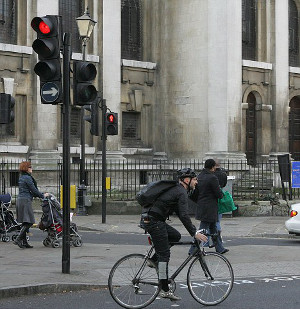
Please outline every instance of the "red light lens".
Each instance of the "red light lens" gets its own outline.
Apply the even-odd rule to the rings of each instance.
[[[41,21],[39,25],[39,31],[40,29],[41,33],[46,34],[50,33],[51,30],[49,26],[43,21]]]
[[[111,113],[108,117],[108,121],[111,123],[115,122],[114,121],[114,117]]]
[[[293,217],[297,215],[299,213],[295,210],[292,210],[290,214],[290,217]]]

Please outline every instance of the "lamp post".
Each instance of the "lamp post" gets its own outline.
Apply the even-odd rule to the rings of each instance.
[[[78,188],[78,215],[86,215],[85,204],[86,187],[85,184],[85,127],[84,112],[84,108],[82,105],[81,110],[81,149],[80,172],[80,184]],[[79,35],[82,41],[82,61],[86,61],[86,49],[87,41],[89,40],[93,30],[96,23],[89,15],[88,6],[83,15],[77,18],[76,21],[78,27]]]

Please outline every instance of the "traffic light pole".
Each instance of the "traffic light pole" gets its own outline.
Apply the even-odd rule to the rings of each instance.
[[[86,215],[85,202],[86,191],[85,178],[85,122],[84,117],[85,111],[83,106],[82,105],[80,114],[81,120],[81,143],[80,164],[80,184],[78,188],[78,211],[77,215]]]
[[[85,202],[86,191],[85,176],[85,122],[84,118],[85,112],[84,106],[82,106],[80,115],[81,121],[81,143],[80,164],[80,184],[78,188],[78,214],[76,215],[86,215]],[[86,57],[86,40],[84,37],[82,47],[82,60],[85,61]]]
[[[70,272],[70,141],[70,82],[70,73],[71,45],[71,33],[65,33],[63,43],[63,229],[62,252],[62,272],[69,274]]]
[[[105,120],[107,108],[105,99],[103,99],[101,104],[102,114],[102,223],[106,223],[106,199],[107,195],[106,186],[106,137],[107,139],[106,131]]]

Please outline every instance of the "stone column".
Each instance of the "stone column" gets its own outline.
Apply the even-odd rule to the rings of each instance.
[[[107,105],[111,111],[119,113],[119,136],[108,136],[107,142],[108,150],[112,150],[117,151],[120,147],[120,141],[121,131],[120,122],[121,116],[120,111],[121,89],[121,0],[103,0],[103,96],[106,100]]]
[[[288,0],[282,0],[280,1],[275,1],[275,11],[274,15],[275,21],[275,29],[273,51],[274,49],[273,59],[274,65],[272,86],[274,99],[273,120],[274,125],[272,129],[274,133],[272,138],[273,146],[273,151],[277,152],[279,151],[284,152],[288,151],[288,133],[289,119],[288,115],[289,97],[289,47],[289,35],[288,31],[289,27],[288,16]]]
[[[207,102],[208,114],[208,126],[209,152],[233,152],[240,151],[240,133],[241,111],[241,87],[242,75],[241,30],[241,0],[211,0],[207,2],[208,4],[208,98]]]

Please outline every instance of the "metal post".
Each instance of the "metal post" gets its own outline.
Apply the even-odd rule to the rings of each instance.
[[[70,137],[70,73],[71,45],[71,33],[65,33],[63,43],[63,231],[62,254],[62,272],[70,274],[70,141],[69,143]]]
[[[105,98],[104,100],[103,98],[101,107],[102,111],[102,223],[106,223],[106,198],[107,194],[106,187],[106,138],[107,138],[106,134],[105,117],[107,109],[106,102]]]
[[[83,105],[81,108],[81,116],[80,114],[81,122],[81,144],[80,165],[80,184],[78,188],[78,211],[77,215],[86,215],[85,200],[86,193],[85,178],[85,122],[84,117],[85,111]],[[83,39],[82,48],[83,53],[82,60],[85,61],[86,59],[86,40],[85,38]]]

